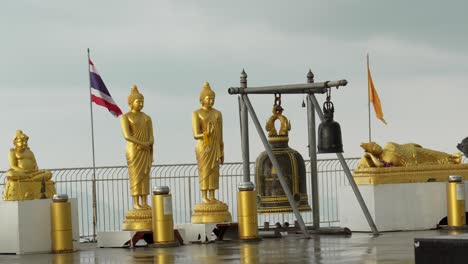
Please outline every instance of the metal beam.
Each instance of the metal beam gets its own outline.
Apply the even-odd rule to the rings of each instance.
[[[228,89],[229,94],[273,94],[277,93],[286,94],[304,94],[325,93],[327,88],[343,86],[347,85],[347,80],[339,80],[337,81],[329,81],[317,83],[294,84],[288,85],[265,86],[261,87],[251,87],[247,88],[237,87],[232,87]]]
[[[377,228],[373,219],[369,212],[369,211],[355,182],[351,172],[341,152],[336,154],[341,164],[354,193],[362,210],[371,229],[374,235],[379,235]],[[323,122],[324,118],[322,110],[319,105],[315,95],[311,94],[309,96],[312,102],[321,121]]]
[[[273,152],[263,131],[255,112],[247,95],[245,93],[242,98],[246,106],[255,126],[260,137],[271,162],[277,173],[278,178],[285,193],[292,208],[297,220],[300,227],[303,233],[306,238],[310,238],[310,237],[296,203],[289,189],[288,185],[284,176],[281,168]]]

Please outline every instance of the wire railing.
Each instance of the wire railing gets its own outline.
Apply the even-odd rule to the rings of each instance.
[[[67,194],[71,198],[77,198],[79,221],[79,232],[82,239],[94,238],[93,213],[93,198],[97,207],[97,221],[95,229],[97,232],[114,231],[120,230],[127,211],[133,207],[129,191],[128,170],[126,166],[113,166],[111,167],[95,167],[96,198],[92,196],[93,172],[93,167],[51,169],[57,192]],[[153,165],[150,174],[151,186],[169,186],[172,195],[173,205],[173,217],[176,224],[190,223],[192,210],[196,203],[201,202],[201,194],[199,189],[197,164],[167,164],[165,165]],[[339,215],[338,192],[339,186],[348,184],[346,177],[340,163],[337,159],[324,159],[317,162],[319,189],[320,215],[321,226],[338,226],[340,221]],[[219,199],[227,204],[234,220],[237,219],[237,184],[243,180],[243,171],[242,162],[226,163],[220,167],[220,178],[218,194]],[[258,222],[262,225],[266,222],[275,223],[294,222],[295,218],[293,212],[284,214],[259,214]],[[312,204],[311,197],[310,162],[306,161],[309,204]],[[302,212],[305,224],[313,224],[312,212]],[[352,170],[357,166],[358,158],[349,158],[345,160]],[[0,192],[3,192],[6,177],[5,172],[0,172]],[[251,172],[255,171],[255,164],[251,163]],[[255,181],[255,175],[252,172],[250,181]]]

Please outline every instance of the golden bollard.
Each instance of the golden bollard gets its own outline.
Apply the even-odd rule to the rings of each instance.
[[[239,189],[237,202],[238,204],[238,222],[239,238],[242,240],[253,240],[258,239],[258,227],[257,204],[256,200],[257,198],[257,193],[254,189],[254,184],[251,182],[240,182],[238,188]]]
[[[71,205],[68,201],[68,195],[64,194],[55,194],[53,197],[53,202],[51,205],[51,230],[52,252],[57,253],[73,252],[72,229],[71,209]]]
[[[463,226],[466,224],[465,213],[465,189],[463,179],[463,177],[458,175],[451,175],[447,184],[447,214],[448,226]]]
[[[180,245],[174,240],[174,235],[172,207],[172,198],[170,193],[169,187],[165,186],[158,186],[153,188],[152,206],[152,218],[153,240],[154,242],[153,247],[172,247]]]

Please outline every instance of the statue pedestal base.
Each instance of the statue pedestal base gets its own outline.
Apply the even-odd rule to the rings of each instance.
[[[184,242],[197,243],[205,243],[216,240],[216,236],[214,235],[213,231],[216,227],[216,223],[210,223],[208,224],[181,224],[175,225],[174,229],[177,229],[182,238]]]
[[[194,213],[192,215],[191,222],[195,224],[202,223],[211,223],[232,222],[232,217],[228,209],[228,205],[222,202],[214,202],[212,203],[203,203],[195,205]]]
[[[38,200],[16,201],[0,201],[0,254],[20,254],[46,252],[51,252],[51,213],[50,209],[52,201],[49,199],[42,199]],[[71,205],[72,233],[73,243],[79,243],[79,226],[77,204],[76,198],[69,199]]]
[[[14,181],[7,181],[5,187],[3,194],[3,200],[10,201],[27,200],[40,199],[41,195],[41,182],[26,181],[22,182]],[[55,188],[55,184],[52,180],[45,183],[45,194],[47,198],[51,198],[56,192]]]
[[[133,231],[152,230],[152,209],[141,209],[139,210],[133,209],[128,211],[127,211],[125,219],[123,223],[122,229],[125,231]]]
[[[98,247],[103,248],[112,248],[126,247],[130,246],[125,244],[132,239],[136,232],[137,231],[116,231],[112,232],[99,232],[97,233],[97,237]]]

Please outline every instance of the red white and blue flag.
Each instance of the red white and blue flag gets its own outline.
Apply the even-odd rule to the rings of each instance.
[[[90,79],[91,95],[91,101],[95,103],[108,109],[108,111],[112,113],[116,118],[123,113],[122,112],[113,99],[110,93],[104,83],[93,63],[89,58]]]

